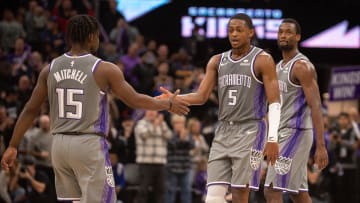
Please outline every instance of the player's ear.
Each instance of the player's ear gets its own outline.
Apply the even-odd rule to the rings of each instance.
[[[298,43],[301,39],[301,35],[300,34],[296,34],[296,40]]]
[[[249,35],[250,39],[253,39],[255,35],[255,30],[256,29],[253,28],[249,29]]]

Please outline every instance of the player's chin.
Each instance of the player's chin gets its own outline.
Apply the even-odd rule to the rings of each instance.
[[[232,42],[231,45],[232,48],[237,49],[241,47],[241,44],[237,42]]]

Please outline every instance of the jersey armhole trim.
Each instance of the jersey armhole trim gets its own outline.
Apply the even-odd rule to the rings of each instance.
[[[254,65],[255,61],[257,57],[263,50],[261,48],[255,55],[252,60],[251,63],[251,67],[250,67],[253,78],[259,83],[262,84],[264,83],[258,79],[255,74]]]
[[[222,60],[224,57],[225,53],[226,53],[228,52],[224,52],[223,54],[222,52],[220,59],[218,63],[218,68],[217,69],[219,74],[220,70],[220,65],[222,61]]]
[[[48,69],[49,67],[49,72],[50,72],[52,68],[55,61],[55,59],[53,59],[49,65]]]
[[[292,86],[296,87],[300,87],[300,88],[303,86],[299,85],[298,85],[291,81],[291,73],[293,69],[293,67],[296,61],[300,60],[301,58],[298,59],[293,61],[290,65],[288,72],[288,81]]]
[[[99,64],[102,60],[101,59],[97,59],[92,68],[92,70],[93,74],[96,70]]]

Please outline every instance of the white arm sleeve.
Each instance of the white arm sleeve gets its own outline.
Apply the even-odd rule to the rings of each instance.
[[[268,138],[268,142],[278,142],[278,127],[279,129],[281,107],[280,103],[271,103],[269,106],[269,111],[268,115],[269,119],[269,125]]]

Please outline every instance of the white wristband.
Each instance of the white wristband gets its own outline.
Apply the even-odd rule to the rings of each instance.
[[[278,130],[280,121],[280,117],[281,107],[280,103],[271,103],[269,106],[269,111],[268,115],[269,121],[268,142],[278,142]]]

